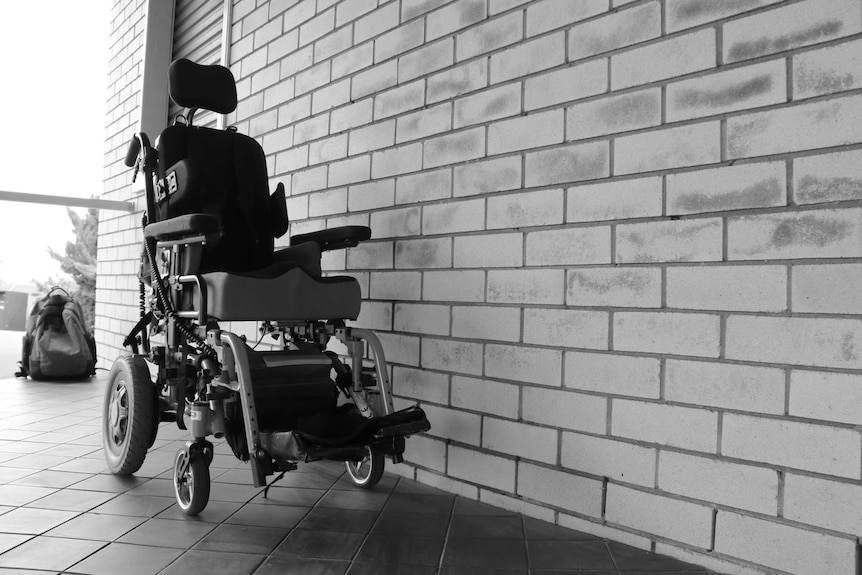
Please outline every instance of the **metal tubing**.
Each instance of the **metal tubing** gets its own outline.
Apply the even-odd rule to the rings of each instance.
[[[42,204],[73,207],[80,207],[122,211],[127,212],[135,212],[135,204],[132,202],[128,202],[90,198],[82,198],[54,195],[27,193],[6,191],[0,191],[0,200],[7,201]]]
[[[373,331],[360,328],[351,328],[349,333],[367,342],[373,352],[378,385],[381,395],[385,416],[394,411],[394,407],[392,402],[391,389],[385,357],[382,345],[379,339]]]
[[[237,376],[240,397],[243,410],[245,429],[254,482],[255,487],[261,487],[266,485],[265,476],[259,465],[257,454],[260,449],[260,443],[258,423],[253,393],[250,367],[244,344],[240,337],[230,332],[222,331],[219,334],[221,342],[229,347],[232,353],[235,371]]]

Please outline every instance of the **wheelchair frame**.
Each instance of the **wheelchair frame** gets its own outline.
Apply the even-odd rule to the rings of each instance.
[[[221,329],[207,317],[206,286],[199,275],[189,273],[208,239],[201,233],[161,241],[147,234],[147,214],[143,215],[145,255],[150,268],[152,294],[148,299],[143,274],[140,278],[140,320],[122,343],[133,352],[116,360],[105,392],[103,435],[106,457],[112,473],[126,475],[137,472],[154,442],[160,422],[173,421],[182,429],[189,429],[191,438],[174,458],[173,484],[177,502],[187,515],[197,514],[208,504],[210,486],[209,468],[215,449],[207,437],[224,438],[226,425],[225,410],[232,403],[241,408],[247,452],[255,487],[265,486],[267,476],[296,469],[298,462],[325,459],[344,461],[352,481],[361,488],[372,488],[382,476],[386,454],[396,463],[401,463],[405,436],[428,429],[428,423],[397,421],[389,429],[381,429],[361,444],[322,447],[309,444],[292,431],[261,430],[252,388],[252,376],[245,338]],[[307,349],[329,359],[336,374],[334,384],[365,418],[393,414],[391,386],[383,348],[377,336],[369,330],[345,326],[342,320],[330,321],[263,321],[260,326],[261,340],[268,334],[281,339],[284,348]],[[141,132],[132,140],[125,164],[134,168],[133,182],[141,170],[145,177],[147,213],[154,214],[158,188],[157,151],[150,146],[147,136]],[[341,342],[347,351],[348,364],[325,348],[331,339]],[[182,299],[191,290],[197,297],[197,311],[180,311]],[[167,253],[168,268],[164,274],[158,264],[161,253]],[[154,345],[150,336],[164,333],[165,345]],[[155,365],[157,379],[153,382],[149,365]],[[231,445],[238,458],[242,448]]]

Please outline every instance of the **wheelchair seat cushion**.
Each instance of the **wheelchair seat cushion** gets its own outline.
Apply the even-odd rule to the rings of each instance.
[[[335,319],[355,320],[360,312],[361,296],[359,284],[355,278],[347,276],[315,278],[297,264],[290,262],[279,262],[257,271],[240,273],[212,272],[202,274],[207,293],[206,310],[209,317],[224,321],[257,321],[266,320],[279,321]]]

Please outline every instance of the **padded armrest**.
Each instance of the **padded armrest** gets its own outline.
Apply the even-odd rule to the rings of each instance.
[[[366,226],[343,226],[339,227],[302,234],[291,237],[291,245],[294,246],[308,242],[314,242],[318,243],[322,251],[327,251],[352,247],[356,246],[362,241],[368,240],[371,236],[371,229]]]
[[[172,240],[187,237],[213,234],[218,232],[219,224],[217,217],[207,214],[188,214],[149,224],[144,229],[144,238],[159,240],[157,241]]]

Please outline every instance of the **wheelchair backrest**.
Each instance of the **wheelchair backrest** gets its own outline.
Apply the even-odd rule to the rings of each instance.
[[[274,220],[279,214],[271,214],[265,153],[254,139],[231,130],[219,130],[176,122],[161,133],[158,143],[158,176],[162,185],[156,199],[156,221],[193,213],[205,213],[215,216],[220,222],[219,239],[205,245],[200,271],[244,271],[258,269],[271,263],[274,244],[274,231],[280,227]],[[191,118],[198,107],[222,113],[231,112],[236,106],[235,80],[229,70],[220,66],[202,66],[183,59],[170,65],[170,95],[175,102],[187,108],[187,118]]]

